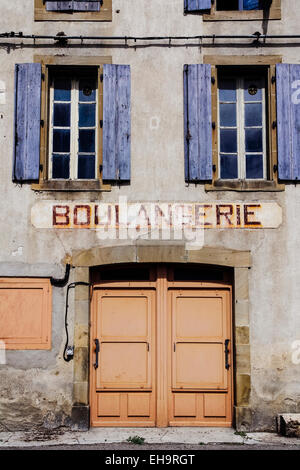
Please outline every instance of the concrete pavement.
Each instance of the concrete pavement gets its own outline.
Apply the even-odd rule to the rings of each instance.
[[[61,430],[42,430],[38,433],[24,432],[4,432],[0,433],[0,450],[4,448],[37,448],[43,446],[90,446],[100,444],[115,444],[127,442],[128,437],[137,436],[145,438],[145,444],[158,444],[162,445],[172,444],[176,445],[180,444],[199,445],[238,445],[267,447],[274,446],[292,446],[300,450],[300,439],[283,437],[275,433],[236,433],[234,429],[230,428],[206,428],[187,427],[183,428],[93,428],[86,432],[72,431],[65,432]]]

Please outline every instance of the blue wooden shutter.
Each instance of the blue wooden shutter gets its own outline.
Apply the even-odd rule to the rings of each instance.
[[[50,1],[46,1],[46,10],[49,11],[72,11],[73,9],[73,1],[56,1],[48,0]]]
[[[73,10],[76,11],[100,11],[100,4],[103,2],[92,0],[94,1],[79,1],[73,0]]]
[[[131,108],[130,104],[131,90],[131,85],[130,66],[105,64],[103,68],[103,179],[113,181],[126,181],[130,180],[130,157],[131,135]]]
[[[184,0],[184,10],[187,12],[193,12],[198,11],[207,10],[211,8],[212,1],[210,0]]]
[[[255,10],[259,9],[260,5],[260,1],[258,0],[243,0],[243,9],[246,10]]]
[[[46,10],[49,11],[86,11],[100,11],[100,7],[102,3],[102,0],[97,0],[83,1],[79,0],[63,1],[57,1],[47,0],[46,3]]]
[[[280,64],[276,64],[276,84],[277,106],[277,125],[278,147],[278,175],[280,179],[294,181],[300,180],[300,65]]]
[[[41,102],[41,64],[35,63],[27,64],[16,64],[15,69],[15,109],[14,136],[15,140],[14,145],[14,154],[13,177],[15,181],[23,181],[39,180],[40,140],[40,124]]]
[[[212,179],[212,128],[211,105],[211,67],[208,63],[198,65],[184,65],[184,122],[185,144],[185,177],[186,181],[203,181]]]

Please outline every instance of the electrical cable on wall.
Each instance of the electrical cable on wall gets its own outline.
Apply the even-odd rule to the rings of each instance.
[[[68,310],[69,306],[68,302],[69,296],[69,292],[71,288],[75,288],[77,286],[90,286],[90,283],[81,281],[77,282],[74,282],[69,284],[67,288],[66,300],[65,315],[65,323],[66,341],[63,354],[63,357],[66,362],[68,362],[72,360],[74,356],[74,346],[70,346],[69,343],[68,322],[67,323],[68,315]]]
[[[36,40],[54,40],[55,46],[68,47],[68,41],[79,40],[81,45],[84,45],[82,41],[124,41],[124,44],[116,44],[115,47],[139,47],[137,43],[138,41],[149,42],[149,46],[162,45],[164,44],[150,44],[154,41],[169,41],[168,47],[175,47],[179,44],[172,44],[172,41],[180,41],[205,40],[205,39],[214,41],[218,39],[236,40],[247,39],[253,40],[251,43],[243,45],[258,46],[262,46],[266,45],[265,41],[272,39],[285,40],[300,39],[300,35],[274,35],[262,34],[259,32],[254,32],[253,34],[239,35],[206,35],[184,36],[101,36],[67,35],[63,32],[60,32],[55,35],[45,35],[23,34],[23,32],[10,32],[0,33],[0,38],[12,39],[31,40],[34,42],[33,46],[36,46]],[[9,46],[18,46],[23,47],[23,42],[17,43],[13,42]],[[129,45],[127,41],[133,41],[134,45]],[[106,47],[106,44],[100,44],[101,47]],[[293,43],[293,46],[299,46],[300,41],[298,45]],[[212,44],[211,43],[203,44],[203,46]],[[190,44],[186,43],[185,45],[187,48]],[[140,47],[144,47],[146,46],[143,43]],[[264,40],[264,42],[260,42],[260,40]],[[95,47],[100,45],[95,44]]]

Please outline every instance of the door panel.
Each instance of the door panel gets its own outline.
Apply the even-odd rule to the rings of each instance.
[[[102,342],[100,348],[100,368],[97,376],[98,380],[97,384],[97,388],[149,388],[151,385],[151,362],[148,360],[149,352],[147,348],[147,343],[123,342],[122,343]]]
[[[96,405],[92,411],[92,425],[118,425],[122,426],[143,425],[153,426],[155,422],[155,337],[154,333],[155,323],[155,292],[150,290],[132,289],[100,289],[94,291],[93,309],[94,325],[91,340],[92,346],[95,339],[99,339],[99,367],[91,373],[96,393]]]
[[[222,344],[194,343],[177,343],[173,361],[174,365],[173,374],[173,388],[208,389],[216,388],[217,389],[222,389],[226,388],[225,380],[226,376],[224,372],[223,348]]]
[[[147,338],[149,333],[149,327],[151,327],[148,305],[149,300],[147,297],[134,295],[130,295],[120,292],[117,294],[104,292],[103,295],[99,295],[99,298],[101,313],[99,320],[99,332],[103,340],[114,338],[126,339],[131,338],[142,340]]]
[[[151,286],[138,286],[138,282],[130,283],[110,283],[110,287],[100,286],[93,291],[92,306],[91,352],[91,425],[96,426],[153,426],[157,425],[164,426],[230,426],[232,417],[232,367],[226,368],[225,355],[225,340],[229,340],[228,364],[231,364],[231,290],[229,286],[207,287],[208,283],[176,283],[167,281],[167,277],[160,276],[159,280]],[[95,356],[95,338],[99,341],[98,368],[94,370]]]
[[[190,296],[182,291],[179,295],[174,293],[173,297],[174,307],[176,309],[174,313],[175,331],[177,337],[182,338],[197,339],[202,338],[206,339],[208,338],[223,339],[224,325],[224,321],[226,324],[226,316],[223,307],[223,300],[220,296],[208,297],[202,297],[200,293],[191,292]]]
[[[103,394],[105,393],[102,394],[98,394],[98,416],[101,417],[119,417],[121,413],[120,393],[109,393]]]
[[[174,394],[174,416],[177,417],[191,417],[196,418],[197,414],[197,395],[194,393],[176,393],[178,394]]]
[[[226,417],[226,395],[224,394],[207,394],[205,395],[204,396],[204,416],[207,417]]]
[[[128,394],[128,416],[131,417],[149,417],[150,415],[150,399],[151,401],[150,393],[135,393],[137,394],[131,393],[133,394]]]
[[[223,289],[213,290],[201,289],[169,289],[169,297],[170,360],[172,365],[170,375],[169,402],[169,419],[171,425],[198,425],[224,423],[231,423],[231,372],[225,366],[225,340],[231,338],[230,291]],[[224,392],[222,393],[204,393],[206,392]]]

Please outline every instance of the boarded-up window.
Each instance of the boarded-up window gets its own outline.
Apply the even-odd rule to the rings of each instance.
[[[0,278],[0,340],[4,342],[6,349],[51,349],[51,327],[52,291],[50,281],[46,279],[20,278]]]

